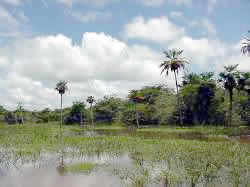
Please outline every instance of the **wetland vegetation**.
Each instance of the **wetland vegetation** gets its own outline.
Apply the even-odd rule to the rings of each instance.
[[[77,126],[64,126],[60,130],[57,124],[44,124],[32,125],[27,124],[23,126],[15,125],[11,126],[1,125],[0,128],[1,160],[0,164],[2,171],[2,179],[10,175],[15,177],[15,172],[25,172],[25,170],[37,168],[49,168],[50,170],[57,171],[59,176],[75,177],[75,175],[85,177],[94,175],[99,172],[116,178],[116,186],[134,186],[138,187],[147,186],[250,186],[250,181],[249,171],[250,169],[250,147],[249,140],[244,142],[242,132],[249,132],[250,129],[246,127],[239,128],[209,127],[194,127],[190,128],[168,127],[149,128],[135,129],[132,131],[126,127],[110,126],[98,126],[94,127],[90,126],[81,127]]]

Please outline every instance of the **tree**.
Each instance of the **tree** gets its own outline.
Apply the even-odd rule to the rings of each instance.
[[[179,113],[179,121],[182,126],[182,116],[180,103],[179,92],[177,76],[178,73],[181,68],[183,69],[185,68],[185,64],[189,64],[188,63],[185,59],[180,57],[182,55],[183,51],[184,50],[178,50],[174,49],[174,50],[165,51],[163,52],[167,58],[168,59],[161,64],[160,63],[160,68],[162,68],[161,74],[165,72],[168,77],[169,70],[173,72],[174,72],[176,86],[177,96],[177,102]]]
[[[66,81],[60,81],[56,84],[56,88],[55,89],[57,90],[61,97],[61,118],[60,129],[62,126],[63,121],[62,108],[62,99],[63,93],[64,95],[67,90],[68,90],[67,83]]]
[[[241,44],[243,45],[241,49],[242,53],[245,54],[250,54],[250,38],[245,38],[245,41]],[[249,32],[250,34],[250,31],[248,31]]]
[[[95,111],[96,121],[100,121],[110,123],[117,119],[120,115],[120,113],[123,103],[122,99],[119,98],[115,96],[104,96],[104,98],[103,99],[98,101],[95,106]]]
[[[23,108],[23,104],[20,102],[19,102],[17,107],[17,111],[19,115],[18,114],[18,118],[17,121],[18,119],[18,124],[21,125],[22,124],[23,126],[24,122],[23,113],[24,109]]]
[[[197,74],[193,73],[188,74],[183,77],[183,86],[181,91],[183,98],[184,105],[183,106],[183,121],[187,124],[210,124],[211,121],[216,118],[216,104],[217,104],[215,96],[216,88],[216,82],[213,78],[214,73],[210,72],[206,72],[206,73]]]
[[[228,122],[228,126],[230,126],[232,122],[232,112],[233,94],[233,90],[237,87],[237,83],[236,79],[239,75],[238,71],[237,70],[238,64],[234,65],[226,66],[224,66],[225,71],[220,73],[219,75],[220,77],[219,82],[223,82],[223,85],[225,89],[229,92],[229,109]]]
[[[138,104],[141,100],[145,99],[144,98],[138,95],[138,91],[136,90],[131,90],[129,96],[128,96],[130,101],[132,101],[135,105],[136,121],[137,128],[140,128],[139,118],[139,114],[137,108],[137,102]]]
[[[91,117],[91,121],[92,127],[94,123],[93,122],[93,117],[94,119],[93,112],[93,103],[95,103],[96,102],[94,98],[94,96],[89,96],[86,101],[90,104]]]
[[[74,124],[79,123],[81,126],[83,123],[84,114],[85,110],[85,106],[84,102],[76,101],[75,103],[74,101],[68,116],[64,119],[65,124]]]

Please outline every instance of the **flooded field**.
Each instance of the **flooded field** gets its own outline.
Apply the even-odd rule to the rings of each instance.
[[[1,126],[0,137],[1,144],[0,155],[0,187],[33,187],[34,185],[38,187],[76,187],[89,186],[97,187],[101,186],[106,187],[121,187],[125,186],[132,187],[161,187],[176,186],[180,187],[211,186],[241,186],[246,187],[250,186],[250,146],[247,133],[250,129],[241,129],[241,130],[217,128],[208,128],[204,129],[198,128],[147,128],[138,130],[134,129],[106,127],[87,128],[70,126],[65,127],[61,130],[56,126],[26,126],[22,127],[14,126]]]

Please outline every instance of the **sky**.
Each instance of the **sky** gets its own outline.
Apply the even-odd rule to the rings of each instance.
[[[20,101],[25,108],[31,110],[40,110],[47,107],[52,108],[60,108],[60,96],[55,90],[56,83],[61,80],[67,81],[69,89],[64,96],[64,106],[69,106],[76,101],[86,101],[87,96],[92,95],[99,99],[106,95],[114,95],[125,97],[130,89],[138,89],[147,85],[166,84],[169,88],[174,88],[174,78],[172,74],[167,77],[161,74],[159,66],[165,59],[163,50],[178,49],[184,50],[183,55],[189,62],[184,73],[197,73],[213,71],[217,74],[222,70],[225,65],[239,64],[239,71],[250,71],[250,57],[241,54],[242,41],[250,28],[249,20],[250,14],[250,0],[245,0],[0,0],[0,105],[10,109],[15,109]],[[180,72],[179,79],[183,76],[184,72]]]

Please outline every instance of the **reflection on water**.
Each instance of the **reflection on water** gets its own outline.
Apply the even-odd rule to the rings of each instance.
[[[10,176],[2,177],[1,176],[0,187],[57,187],[111,187],[119,187],[122,185],[121,184],[118,178],[110,175],[107,173],[101,171],[99,172],[95,172],[89,175],[72,175],[62,176],[57,173],[53,168],[48,168],[44,169],[32,169],[25,171],[22,175],[13,177],[14,176]]]

